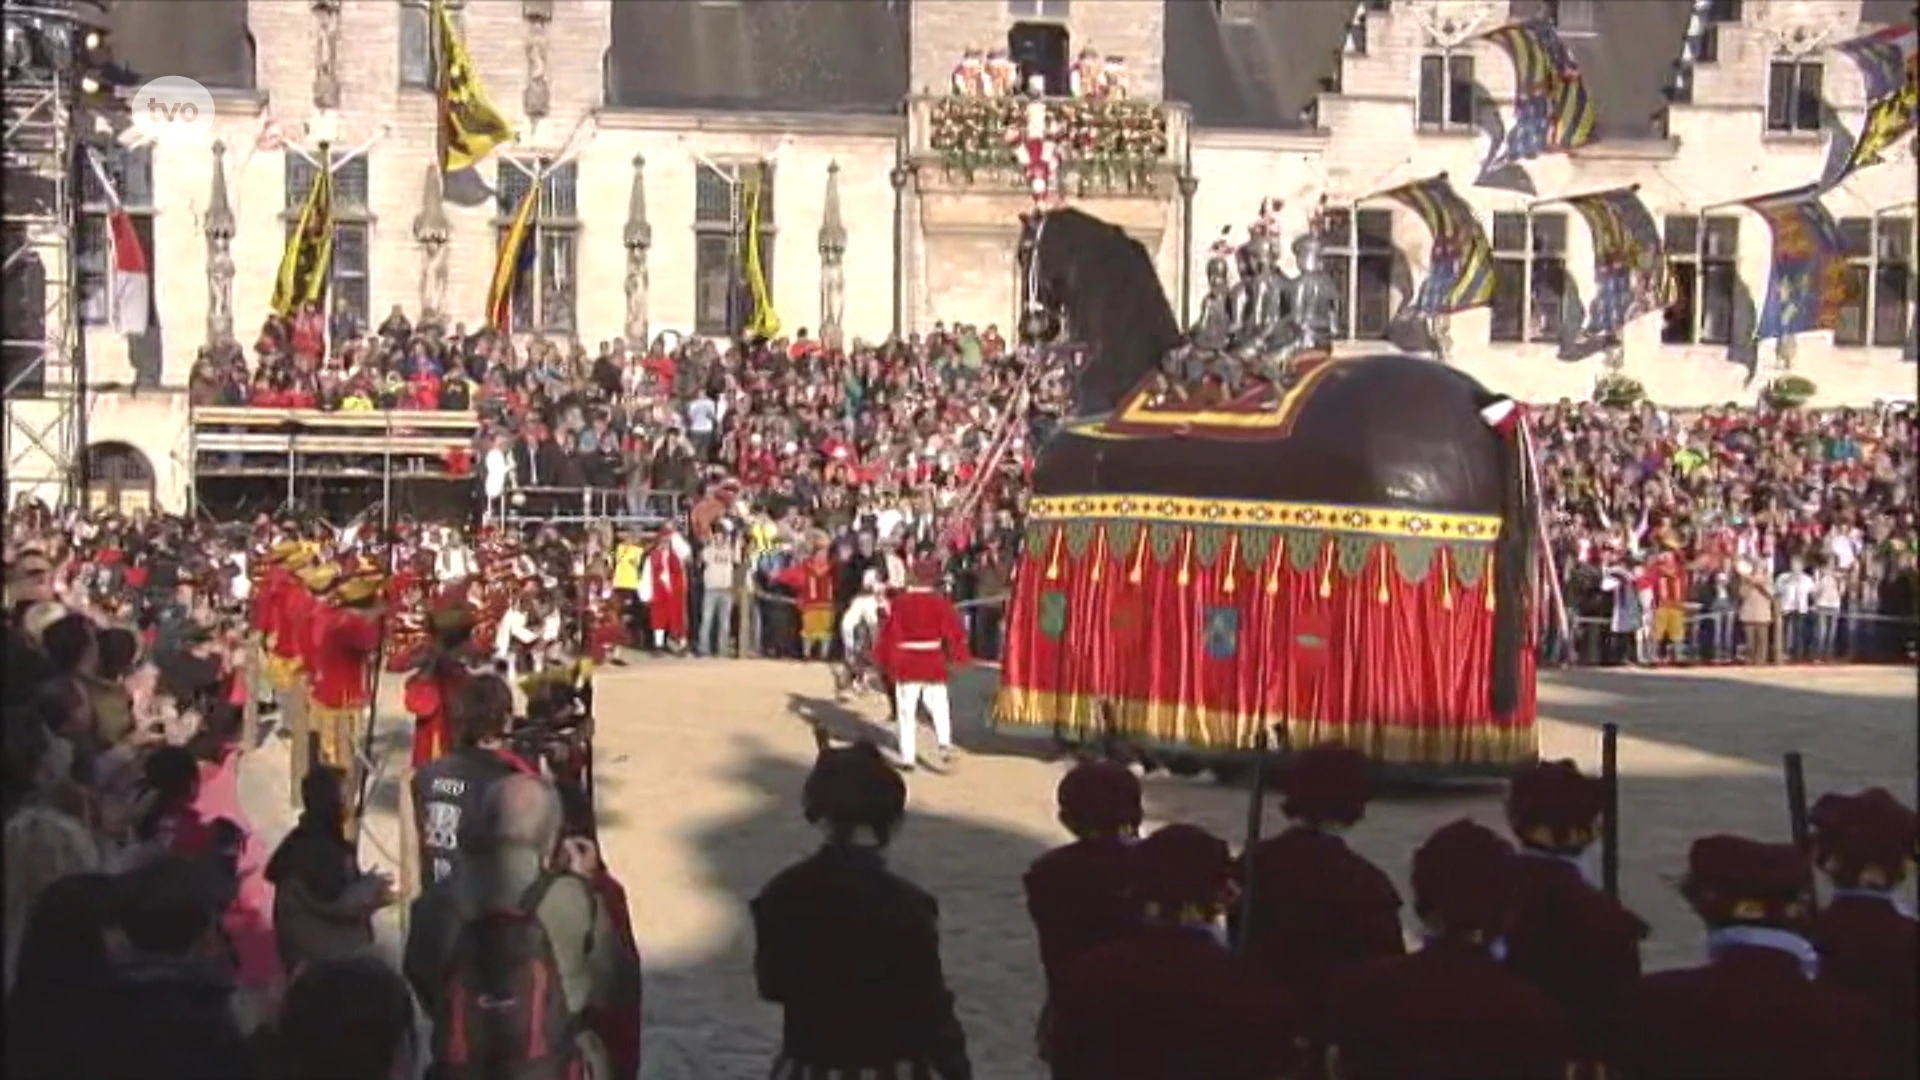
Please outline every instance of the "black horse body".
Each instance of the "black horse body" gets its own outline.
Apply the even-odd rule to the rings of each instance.
[[[1520,455],[1514,443],[1489,427],[1480,410],[1502,399],[1469,376],[1432,359],[1396,353],[1341,358],[1320,378],[1283,437],[1263,440],[1228,439],[1174,429],[1159,437],[1106,438],[1091,431],[1159,368],[1163,357],[1184,340],[1148,254],[1119,228],[1077,210],[1059,209],[1027,218],[1019,257],[1036,301],[1058,311],[1087,356],[1075,383],[1071,419],[1038,453],[1032,483],[1036,496],[1121,493],[1392,508],[1501,517],[1503,527],[1494,552],[1498,604],[1490,684],[1492,714],[1507,715],[1519,701],[1537,527]]]

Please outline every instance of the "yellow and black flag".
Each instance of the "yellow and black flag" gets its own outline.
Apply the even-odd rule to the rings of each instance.
[[[764,340],[770,340],[780,335],[781,323],[772,303],[764,268],[761,246],[762,199],[763,193],[759,170],[754,170],[746,180],[744,196],[747,208],[745,247],[745,272],[753,306],[745,329],[748,335]]]
[[[454,173],[473,168],[500,146],[515,139],[513,127],[490,99],[444,0],[432,0],[433,41],[438,67],[437,91],[439,112],[439,161],[443,172]]]
[[[319,167],[292,232],[287,239],[270,305],[275,314],[286,318],[307,305],[322,302],[327,291],[334,234],[334,214],[331,171],[325,167]]]
[[[533,272],[537,245],[530,241],[544,180],[543,176],[538,175],[529,178],[528,186],[517,207],[497,252],[495,269],[491,279],[487,304],[488,325],[493,329],[505,333],[513,332],[513,298],[523,274]]]

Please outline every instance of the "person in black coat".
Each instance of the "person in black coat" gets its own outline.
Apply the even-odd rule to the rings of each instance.
[[[938,908],[935,898],[885,867],[884,849],[904,817],[905,783],[873,744],[864,742],[845,748],[823,749],[803,789],[804,816],[827,834],[820,850],[777,875],[751,903],[756,939],[755,970],[760,997],[784,1008],[782,1046],[771,1075],[778,1080],[932,1080],[971,1080],[972,1070],[939,953]]]

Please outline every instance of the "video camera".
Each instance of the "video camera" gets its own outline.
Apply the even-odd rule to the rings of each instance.
[[[526,716],[517,719],[507,735],[508,748],[530,763],[535,763],[563,792],[563,806],[569,807],[566,833],[592,838],[598,834],[593,820],[593,695],[591,662],[583,661],[574,664],[551,668],[522,680],[520,687],[527,701]]]

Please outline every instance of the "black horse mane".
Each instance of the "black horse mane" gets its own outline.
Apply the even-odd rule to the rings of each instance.
[[[1026,226],[1027,259],[1037,258],[1042,300],[1065,311],[1071,337],[1087,346],[1090,354],[1076,381],[1073,408],[1076,417],[1109,412],[1158,365],[1165,354],[1180,342],[1182,335],[1146,247],[1116,226],[1071,207],[1046,211],[1043,226],[1031,218]],[[1037,238],[1038,252],[1030,250]]]

